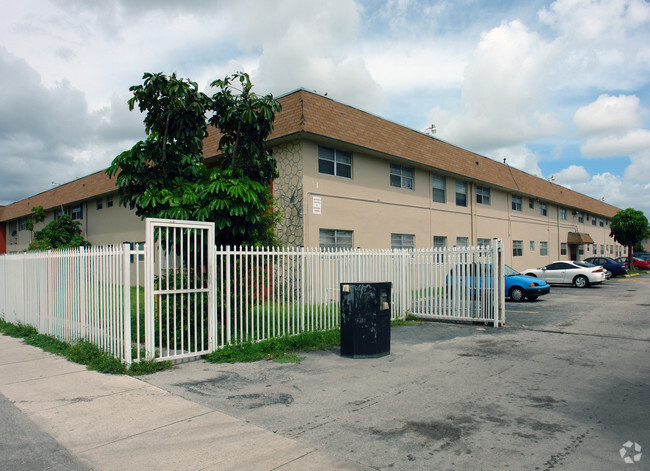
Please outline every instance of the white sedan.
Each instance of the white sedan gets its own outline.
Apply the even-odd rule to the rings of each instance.
[[[601,266],[596,266],[586,262],[576,261],[557,261],[540,268],[522,270],[521,273],[527,275],[540,278],[551,284],[572,284],[577,287],[582,288],[595,284],[601,283],[606,280],[606,270]]]

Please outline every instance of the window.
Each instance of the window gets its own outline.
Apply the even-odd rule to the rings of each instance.
[[[18,231],[22,231],[27,230],[26,219],[27,218],[22,218],[18,220]]]
[[[522,211],[522,199],[520,196],[514,195],[512,197],[512,210],[517,211]]]
[[[489,205],[490,203],[490,188],[479,186],[477,186],[476,195],[476,200],[478,204],[482,204]]]
[[[103,206],[103,200],[100,198],[96,200],[96,208],[97,210],[101,210]]]
[[[478,238],[477,241],[478,246],[487,247],[491,246],[491,239],[482,238]]]
[[[584,223],[584,214],[580,213],[578,213],[578,220],[580,223]]]
[[[600,218],[599,221],[599,225],[600,227],[604,227],[604,222],[603,218]]]
[[[598,252],[598,248],[597,244],[593,244],[593,250],[592,250],[594,255],[596,255]]]
[[[561,243],[561,246],[560,255],[567,255],[567,243]]]
[[[113,198],[112,196],[108,196],[106,199],[106,207],[108,208],[113,206]]]
[[[469,245],[468,238],[466,237],[457,237],[456,242],[456,246],[461,247],[466,247]]]
[[[342,230],[320,229],[319,232],[319,240],[320,248],[332,249],[336,250],[341,249],[352,249],[352,237],[353,233],[352,231]]]
[[[534,200],[533,198],[529,198],[529,207],[530,209],[534,209]]]
[[[603,255],[604,255],[604,246],[602,243],[600,246],[600,254]]]
[[[598,225],[597,224],[597,222],[596,217],[592,217],[591,219],[593,227],[594,226]]]
[[[612,245],[614,244],[610,245],[610,249],[609,252],[610,254],[614,252],[614,245]]]
[[[530,252],[535,251],[535,243],[534,241],[530,241]]]
[[[399,165],[394,164],[390,163],[390,185],[395,187],[414,190],[414,169],[411,167],[406,167]]]
[[[337,176],[347,178],[351,178],[351,153],[321,146],[318,149],[319,153],[318,168],[319,173]]]
[[[68,215],[73,220],[83,220],[83,207],[81,203],[80,204],[71,206],[66,206],[62,208],[56,209],[54,211],[54,219],[57,220],[64,214]]]
[[[17,245],[17,221],[12,221],[7,223],[7,234],[9,242],[9,245]]]
[[[540,202],[539,205],[540,215],[543,216],[547,216],[547,204],[542,202]]]
[[[414,249],[414,235],[410,234],[396,234],[392,233],[391,236],[391,249]]]
[[[560,208],[559,213],[560,211],[560,219],[562,220],[566,220],[567,218],[567,212],[566,208]]]
[[[433,202],[446,203],[446,177],[433,174]]]
[[[578,251],[579,255],[584,255],[584,245],[579,245],[578,247]]]
[[[548,242],[546,241],[540,241],[540,256],[547,256],[548,254]]]
[[[434,248],[445,248],[447,245],[447,238],[443,236],[434,236],[433,242],[434,246]]]
[[[463,181],[458,181],[457,179],[456,184],[456,206],[467,206],[467,183]]]
[[[513,255],[514,257],[518,257],[523,256],[523,241],[521,240],[513,240]]]
[[[82,204],[77,205],[66,208],[66,214],[69,214],[72,220],[79,220],[83,219],[83,212]]]

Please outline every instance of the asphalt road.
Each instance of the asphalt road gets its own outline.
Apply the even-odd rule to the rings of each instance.
[[[28,470],[71,471],[85,471],[91,469],[79,461],[76,457],[49,435],[37,427],[32,421],[0,393],[0,469],[10,471]]]
[[[348,460],[384,470],[549,469],[650,469],[650,313],[650,275],[611,280],[606,284],[585,289],[557,287],[536,302],[506,303],[507,326],[499,330],[484,326],[436,323],[392,328],[391,355],[376,359],[352,359],[340,357],[338,350],[306,353],[301,364],[282,364],[266,361],[248,364],[214,365],[198,360],[141,379],[181,396]],[[628,466],[623,459],[635,454],[622,447],[628,440],[643,447],[641,460]]]

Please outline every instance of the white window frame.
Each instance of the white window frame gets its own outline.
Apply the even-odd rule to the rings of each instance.
[[[442,203],[446,203],[446,176],[437,174],[432,174],[432,197],[434,202]],[[441,189],[437,187],[436,184],[441,185]],[[440,200],[440,193],[442,196],[442,200]],[[436,199],[436,194],[438,194],[438,199]]]
[[[476,200],[477,204],[491,205],[490,204],[490,189],[489,187],[479,186],[477,184],[476,191]]]
[[[353,231],[334,229],[321,229],[319,231],[319,247],[321,248],[337,250],[344,249],[353,249]],[[331,236],[333,243],[323,243],[323,236]]]
[[[340,150],[329,147],[318,145],[318,173],[322,174],[351,179],[352,177],[352,153],[350,152]],[[332,172],[324,171],[321,166],[321,161],[331,163],[332,165]],[[331,151],[332,155],[331,157],[323,153]],[[347,168],[348,172],[342,170]]]
[[[408,167],[397,164],[391,163],[390,166],[390,186],[410,190],[414,190],[414,167]]]
[[[405,234],[391,233],[391,249],[414,249],[414,234]]]

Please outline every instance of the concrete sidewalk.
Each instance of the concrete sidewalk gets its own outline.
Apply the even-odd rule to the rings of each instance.
[[[21,340],[0,335],[0,392],[35,424],[92,469],[100,470],[149,469],[163,470],[200,469],[239,470],[354,470],[371,469],[359,464],[336,459],[316,449],[172,394],[132,377],[106,375],[91,371],[79,365],[25,344]]]

